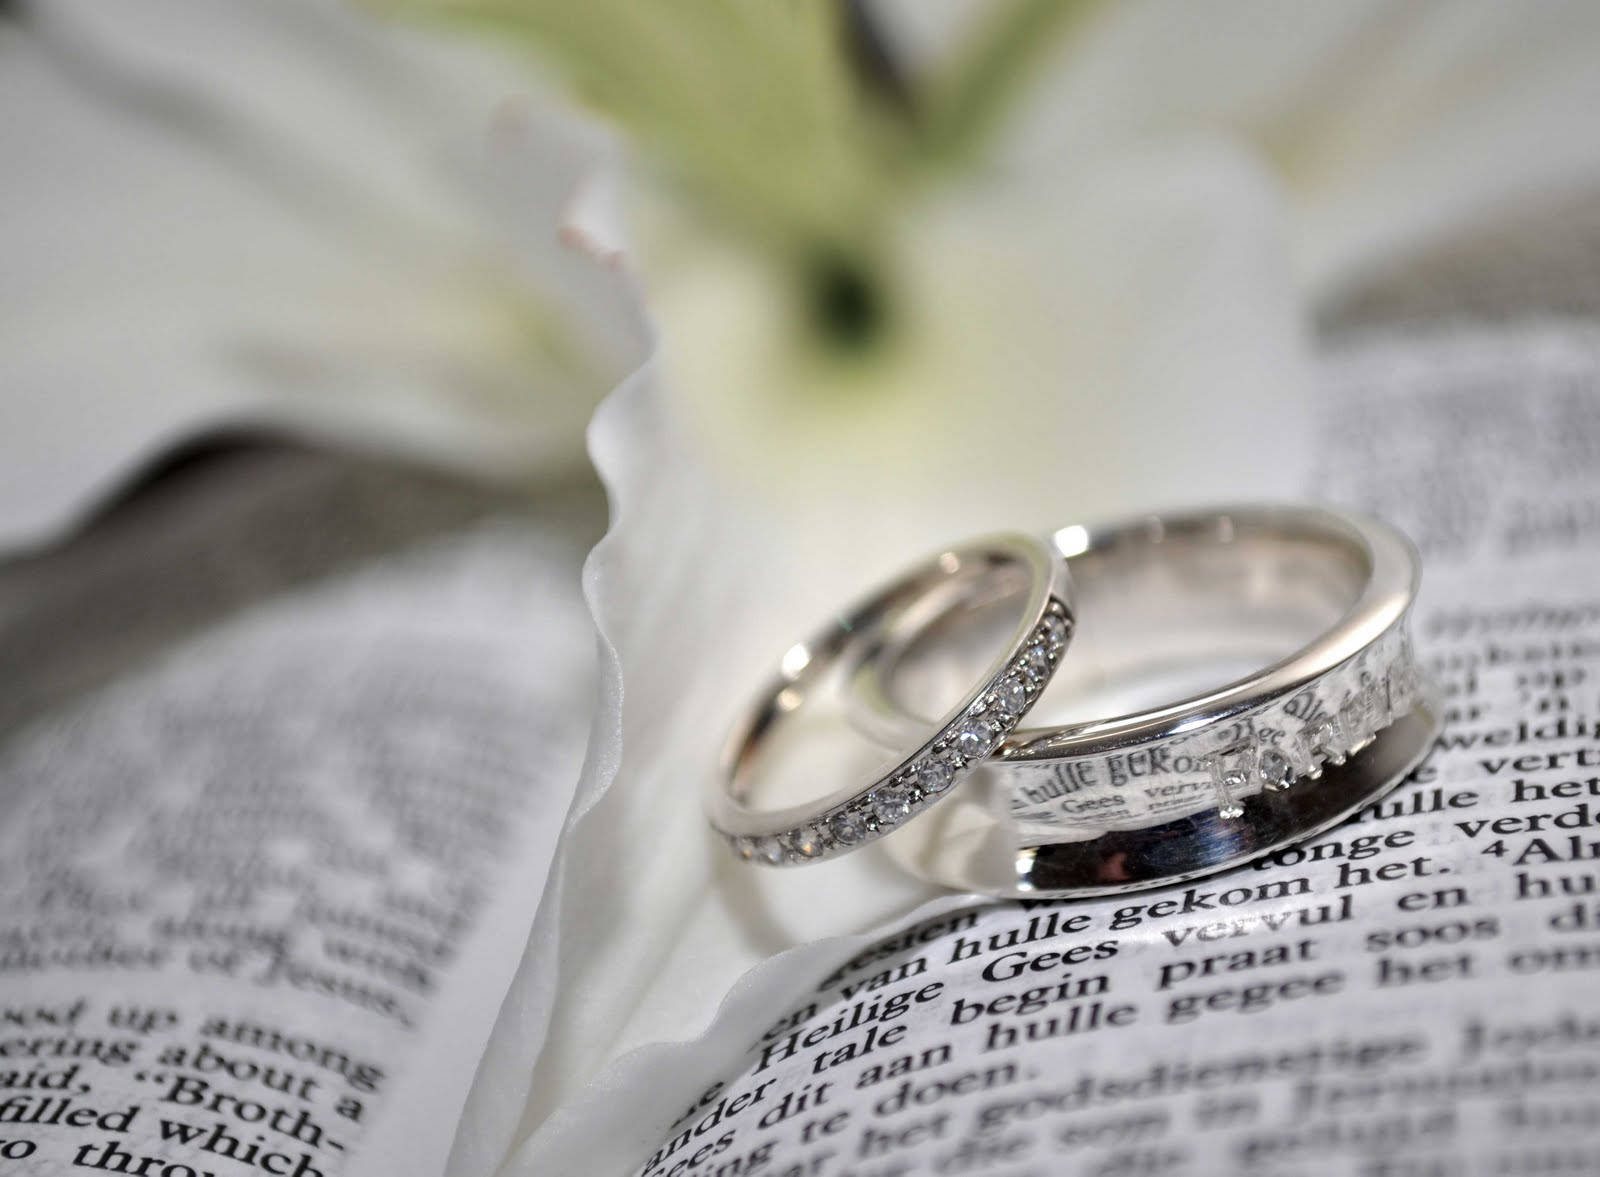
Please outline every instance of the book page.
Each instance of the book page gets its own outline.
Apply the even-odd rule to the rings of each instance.
[[[141,556],[73,569],[72,585],[100,585],[106,645],[141,627],[139,586],[160,586],[152,615],[191,595],[190,616],[258,568],[217,554],[245,537],[258,562],[313,567],[320,575],[216,616],[95,687],[19,723],[0,750],[0,1173],[114,1172],[165,1176],[437,1174],[540,892],[583,747],[592,643],[577,581],[584,531],[478,508],[435,520],[440,536],[409,536],[399,551],[340,570],[355,537],[414,529],[408,510],[440,513],[381,479],[326,495],[301,487],[293,510],[247,502],[284,494],[271,461],[222,495],[189,486],[181,517],[146,521],[143,546],[165,549],[159,568]],[[62,664],[74,661],[74,637],[62,629],[53,638]],[[81,600],[72,614],[89,629],[102,622]],[[10,627],[12,654],[28,643]]]
[[[1333,357],[1321,422],[1328,465],[1314,476],[1313,495],[1388,516],[1416,538],[1425,556],[1424,593],[1414,617],[1415,642],[1442,690],[1447,722],[1432,754],[1389,796],[1322,837],[1220,875],[1154,891],[1082,901],[997,904],[956,911],[857,953],[749,1042],[741,1064],[702,1090],[684,1092],[682,1113],[638,1172],[645,1177],[900,1177],[907,1174],[1360,1174],[1372,1177],[1593,1173],[1600,1159],[1600,735],[1600,342],[1591,331],[1555,328],[1368,341]]]

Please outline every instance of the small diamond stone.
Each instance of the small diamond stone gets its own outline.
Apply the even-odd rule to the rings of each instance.
[[[1007,677],[996,687],[994,709],[995,713],[1008,721],[1016,719],[1026,710],[1029,700],[1029,693],[1027,685],[1020,677]]]
[[[850,846],[860,840],[865,830],[861,816],[853,811],[846,811],[835,816],[830,824],[834,838],[841,844]]]
[[[1036,682],[1041,681],[1049,674],[1051,663],[1049,648],[1041,642],[1029,646],[1023,657],[1023,667],[1026,671]]]
[[[1051,647],[1058,648],[1064,644],[1067,636],[1067,626],[1064,620],[1053,612],[1045,616],[1041,624],[1041,631]]]
[[[873,795],[871,801],[874,817],[880,826],[891,826],[908,816],[910,809],[909,797],[901,790],[891,786],[878,789]]]
[[[785,852],[778,839],[771,837],[754,838],[752,845],[752,855],[771,865],[779,865],[785,861]]]
[[[787,839],[791,849],[802,857],[811,858],[820,856],[825,850],[824,836],[819,829],[812,827],[805,827],[790,834]]]
[[[1258,767],[1258,771],[1264,788],[1273,792],[1285,790],[1292,784],[1294,777],[1292,766],[1282,752],[1272,746],[1262,750]]]
[[[949,788],[954,779],[955,771],[953,766],[943,758],[935,757],[923,762],[916,771],[916,782],[924,794],[937,794]]]
[[[979,760],[988,755],[994,746],[995,736],[994,730],[988,721],[980,717],[975,717],[968,720],[955,736],[955,746],[960,755],[968,761]]]

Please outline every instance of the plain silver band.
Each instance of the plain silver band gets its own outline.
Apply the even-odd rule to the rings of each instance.
[[[725,750],[721,777],[704,800],[709,821],[740,858],[764,865],[789,865],[827,859],[873,841],[939,802],[1015,728],[1059,666],[1073,626],[1067,569],[1046,542],[1023,535],[1001,534],[943,550],[843,612],[810,639],[791,648],[745,720],[734,731]],[[777,809],[757,809],[748,802],[756,782],[755,764],[769,736],[816,691],[830,691],[833,676],[848,677],[875,658],[884,635],[898,625],[914,624],[928,606],[1016,595],[1022,587],[1022,612],[1002,650],[972,682],[961,701],[938,719],[908,724],[914,749],[864,782],[845,786],[817,800]]]
[[[1054,535],[1078,586],[1081,633],[1074,660],[1089,637],[1129,641],[1137,635],[1099,633],[1092,598],[1109,593],[1137,604],[1144,590],[1171,592],[1173,583],[1246,583],[1269,563],[1268,594],[1316,593],[1335,580],[1350,599],[1336,621],[1309,643],[1259,671],[1172,703],[1105,719],[1015,732],[930,822],[886,842],[886,848],[913,873],[962,889],[1001,895],[1061,896],[1118,892],[1168,883],[1225,868],[1320,831],[1391,788],[1429,748],[1438,724],[1405,627],[1420,575],[1419,558],[1405,537],[1374,519],[1325,509],[1246,506],[1135,519],[1110,526],[1065,528]],[[933,630],[899,632],[854,685],[861,725],[882,737],[908,719],[895,679],[901,665]]]

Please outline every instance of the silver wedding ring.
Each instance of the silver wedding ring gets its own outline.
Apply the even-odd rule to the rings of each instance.
[[[995,895],[1064,896],[1112,893],[1175,882],[1229,867],[1312,836],[1384,794],[1427,753],[1439,725],[1406,628],[1420,577],[1419,557],[1405,537],[1375,519],[1318,508],[1244,507],[1146,517],[1108,526],[1063,528],[1052,541],[1072,572],[1079,623],[1072,653],[1036,716],[1065,710],[1066,722],[1014,731],[929,821],[886,846],[907,870],[953,887]],[[909,722],[962,659],[952,635],[981,629],[966,606],[905,618],[851,684],[857,726],[884,741]],[[1220,676],[1213,667],[1231,656],[1245,672]]]
[[[709,820],[738,856],[753,863],[780,866],[825,860],[873,841],[917,818],[948,794],[1010,734],[1039,696],[1062,660],[1073,626],[1066,567],[1044,541],[1022,535],[997,535],[942,551],[844,611],[807,640],[790,648],[724,751],[722,776],[705,799]],[[980,605],[1008,613],[1003,640],[984,653],[969,682],[928,721],[902,718],[894,733],[878,732],[876,743],[861,739],[848,718],[849,683],[873,663],[890,633],[913,631],[923,615],[946,614]],[[815,781],[853,781],[815,798]]]

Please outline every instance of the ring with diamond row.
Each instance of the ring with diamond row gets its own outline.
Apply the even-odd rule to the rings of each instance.
[[[1071,570],[1079,621],[1072,659],[1034,715],[1066,720],[1055,727],[1014,730],[927,823],[885,845],[902,866],[927,879],[988,894],[1048,897],[1114,893],[1172,883],[1239,864],[1327,829],[1397,784],[1428,751],[1440,724],[1406,628],[1420,577],[1420,558],[1407,539],[1376,519],[1321,508],[1248,506],[1140,518],[1109,526],[1063,528],[1052,540]],[[970,608],[953,604],[943,613],[904,618],[849,686],[856,725],[885,741],[921,714],[942,680],[960,672],[953,633],[982,631]]]
[[[991,752],[1027,712],[1057,669],[1073,629],[1067,568],[1044,541],[1023,535],[996,535],[942,551],[846,610],[810,639],[791,648],[746,720],[734,732],[724,753],[722,778],[705,799],[708,819],[741,859],[767,865],[785,865],[824,860],[871,842],[927,810]],[[978,601],[1016,616],[998,650],[938,720],[908,725],[910,736],[886,753],[855,733],[843,712],[841,685],[875,657],[882,634],[923,614]],[[817,800],[757,809],[756,794],[799,783],[778,801],[809,791],[814,780],[859,779]],[[831,753],[834,762],[819,767],[807,753]],[[847,769],[839,763],[842,749],[856,756]]]

